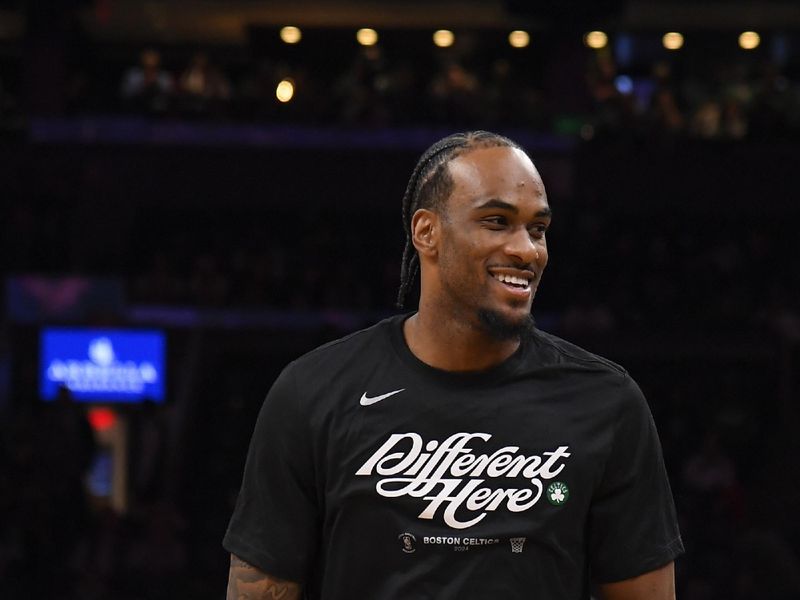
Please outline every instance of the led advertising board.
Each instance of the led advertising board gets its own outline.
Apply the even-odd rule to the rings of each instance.
[[[163,332],[152,330],[46,328],[41,332],[40,347],[40,395],[45,400],[53,400],[62,386],[67,386],[75,400],[89,402],[140,402],[146,399],[162,403],[165,396],[165,337]]]

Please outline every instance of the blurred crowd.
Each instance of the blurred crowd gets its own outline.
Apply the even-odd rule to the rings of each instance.
[[[184,48],[143,48],[134,64],[102,59],[103,48],[95,48],[71,66],[60,112],[67,114],[137,114],[173,118],[251,122],[297,123],[330,126],[384,127],[418,125],[513,127],[591,137],[606,132],[667,138],[678,135],[706,139],[797,139],[800,129],[800,84],[795,63],[770,58],[763,53],[730,52],[723,58],[707,57],[699,50],[620,61],[611,47],[600,50],[554,45],[548,52],[538,50],[523,58],[526,49],[510,52],[487,49],[476,42],[433,53],[410,49],[404,53],[377,45],[321,56],[312,52],[283,56],[279,53],[200,50],[188,55]],[[0,67],[0,120],[25,111],[22,99],[20,65],[6,59]],[[281,81],[283,85],[280,101],[275,94]]]
[[[761,140],[796,139],[800,129],[800,86],[798,81],[789,79],[777,64],[767,60],[757,61],[740,58],[692,69],[684,65],[680,70],[666,60],[654,61],[646,72],[638,76],[625,75],[616,65],[610,53],[597,53],[589,68],[587,80],[593,102],[592,127],[602,132],[617,133],[626,131],[662,138],[681,136],[706,140]]]
[[[618,66],[611,50],[585,52],[573,65],[550,64],[537,71],[531,65],[508,58],[480,59],[471,54],[445,54],[421,69],[406,58],[394,59],[378,46],[362,48],[350,62],[324,77],[307,64],[292,65],[263,58],[245,67],[238,79],[201,52],[182,70],[170,71],[161,64],[159,52],[151,48],[142,52],[140,65],[129,68],[123,76],[119,106],[138,112],[242,119],[279,120],[359,126],[392,126],[412,124],[442,124],[454,126],[479,122],[490,126],[521,126],[537,130],[577,133],[589,138],[597,132],[631,132],[657,136],[684,135],[705,139],[797,137],[800,130],[800,81],[788,79],[777,63],[764,59],[736,58],[693,69],[684,63],[661,59],[637,67],[631,76]],[[550,71],[572,67],[575,80],[585,85],[570,85],[572,97],[565,103],[559,96],[561,75]],[[284,79],[292,81],[295,96],[284,107],[276,98],[276,87]]]

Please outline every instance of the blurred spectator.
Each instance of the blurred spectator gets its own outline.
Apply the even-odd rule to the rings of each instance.
[[[257,60],[255,66],[248,71],[244,77],[238,90],[239,102],[238,107],[242,117],[251,120],[260,120],[274,116],[277,107],[274,96],[276,87],[279,81],[276,68],[269,59],[262,58]]]
[[[400,60],[399,65],[388,70],[378,81],[378,86],[386,101],[388,112],[393,124],[412,124],[420,122],[421,116],[424,112],[423,108],[419,106],[418,98],[420,83],[420,75],[410,60]]]
[[[162,114],[168,110],[174,90],[174,85],[172,77],[169,73],[161,68],[161,54],[153,48],[147,48],[140,53],[140,65],[130,68],[124,75],[121,87],[121,95],[126,106],[132,110],[154,114]]]
[[[668,62],[660,61],[652,66],[652,79],[654,86],[654,90],[649,100],[649,106],[645,112],[646,125],[657,136],[665,135],[672,136],[682,131],[685,126],[685,119],[679,105],[672,78],[672,71]]]
[[[372,125],[387,125],[391,119],[385,100],[389,80],[386,70],[386,62],[381,48],[376,45],[361,48],[352,63],[335,85],[334,92],[338,106],[338,118],[345,124],[361,123]]]
[[[722,129],[722,110],[718,102],[712,99],[708,99],[698,106],[693,115],[690,126],[690,133],[695,136],[704,139],[713,139],[720,136]]]
[[[739,140],[745,138],[748,132],[748,122],[743,105],[735,99],[731,98],[724,103],[723,110],[722,127],[723,137],[734,140]]]
[[[673,134],[681,131],[684,126],[684,119],[679,108],[673,91],[665,86],[656,90],[653,96],[651,111],[653,129],[657,132],[661,132],[669,134]]]
[[[181,95],[181,105],[184,111],[193,115],[203,115],[209,113],[217,115],[222,114],[224,106],[231,96],[231,86],[223,72],[209,61],[208,55],[204,52],[197,52],[193,56],[189,65],[182,73],[179,80],[179,91]]]
[[[432,114],[438,121],[454,125],[463,125],[481,117],[484,109],[479,81],[475,73],[462,64],[454,60],[447,60],[432,79],[429,90],[431,102]]]

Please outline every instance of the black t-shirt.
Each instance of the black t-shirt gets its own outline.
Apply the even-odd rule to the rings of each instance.
[[[630,578],[663,566],[683,551],[656,430],[642,391],[620,366],[538,330],[502,365],[479,373],[452,373],[430,367],[411,354],[402,334],[402,315],[316,349],[287,366],[270,391],[257,420],[238,501],[223,543],[224,548],[275,577],[303,582],[307,599],[484,599],[501,593],[504,599],[582,600],[589,598],[589,581],[608,582]]]

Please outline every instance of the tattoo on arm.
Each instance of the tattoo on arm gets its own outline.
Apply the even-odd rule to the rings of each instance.
[[[270,576],[232,554],[231,559],[226,600],[299,600],[301,592],[300,584]]]

